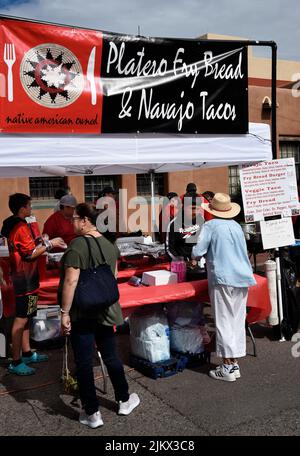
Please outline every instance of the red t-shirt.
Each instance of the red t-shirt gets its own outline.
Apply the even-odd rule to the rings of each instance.
[[[61,211],[57,211],[50,216],[46,221],[44,225],[43,233],[47,233],[50,239],[57,237],[61,237],[67,245],[76,237],[72,220],[65,218]]]
[[[26,222],[21,221],[15,225],[9,234],[8,241],[9,253],[10,257],[11,275],[15,293],[16,296],[20,296],[30,294],[36,292],[39,287],[38,261],[28,261],[27,257],[30,257],[36,246],[30,229]]]
[[[200,211],[203,216],[206,222],[207,221],[212,220],[214,218],[213,215],[206,211],[202,208],[201,207]],[[197,197],[200,197],[203,203],[207,204],[208,202],[201,194],[197,194]],[[181,201],[183,202],[183,197],[184,199],[185,194],[184,194],[180,196]]]

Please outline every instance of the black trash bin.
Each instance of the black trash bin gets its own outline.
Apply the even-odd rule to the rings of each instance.
[[[290,255],[285,255],[280,258],[281,274],[282,299],[283,309],[283,320],[281,324],[281,330],[286,340],[290,340],[294,333],[296,333],[300,324],[300,289],[297,285],[297,269],[295,261],[291,259]]]

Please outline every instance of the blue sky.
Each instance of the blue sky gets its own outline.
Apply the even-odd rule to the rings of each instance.
[[[139,25],[141,34],[147,36],[156,36],[194,38],[207,32],[238,36],[258,40],[272,40],[277,42],[279,59],[300,60],[300,2],[296,0],[274,0],[266,2],[259,0],[246,1],[242,0],[105,0],[0,0],[0,14],[4,14],[53,22],[94,28],[107,31],[132,34],[137,34]],[[262,50],[266,56],[270,56],[270,52],[267,47]]]
[[[32,0],[0,0],[0,8],[8,8],[14,6],[21,5],[27,3],[34,3],[30,1]]]

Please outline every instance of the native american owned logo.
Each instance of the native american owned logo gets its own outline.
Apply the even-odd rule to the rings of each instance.
[[[24,56],[20,66],[20,77],[23,88],[30,98],[35,102],[45,107],[52,108],[63,108],[73,103],[81,95],[84,85],[84,79],[81,64],[73,53],[65,47],[51,43],[45,43],[37,46],[29,50]]]

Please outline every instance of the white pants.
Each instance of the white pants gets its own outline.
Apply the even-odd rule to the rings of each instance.
[[[246,335],[245,331],[246,305],[248,293],[248,288],[240,288],[223,285],[217,285],[210,287],[209,292],[216,328],[216,355],[223,358],[238,358],[246,355]]]

